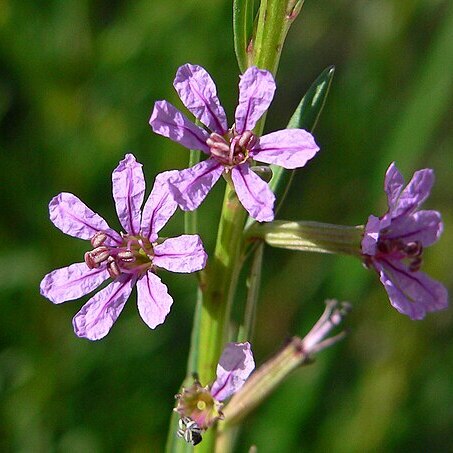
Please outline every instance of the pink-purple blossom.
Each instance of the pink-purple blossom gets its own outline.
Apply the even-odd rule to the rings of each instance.
[[[120,314],[135,285],[137,289],[137,304],[141,318],[152,329],[164,322],[173,302],[166,287],[155,272],[160,268],[175,272],[188,273],[198,271],[205,266],[207,258],[199,235],[184,235],[163,240],[158,238],[158,234],[176,210],[177,205],[168,190],[166,181],[174,172],[163,172],[156,177],[153,189],[142,209],[145,193],[145,182],[142,166],[132,154],[127,154],[112,173],[113,193],[117,214],[124,232],[118,233],[110,228],[104,219],[89,208],[73,194],[61,193],[52,199],[49,205],[50,218],[56,227],[68,235],[91,241],[92,249],[85,254],[84,261],[51,272],[45,276],[40,285],[41,294],[56,304],[79,298],[94,290],[110,277],[112,281],[92,297],[74,317],[73,324],[76,335],[93,340],[101,339],[107,334]]]
[[[404,179],[393,162],[386,172],[384,188],[387,195],[388,212],[380,218],[371,215],[366,225],[362,245],[362,252],[365,258],[365,263],[377,271],[390,299],[391,304],[400,312],[407,315],[412,319],[422,319],[426,313],[446,308],[448,304],[448,294],[446,288],[440,283],[432,279],[421,271],[423,249],[437,241],[444,229],[440,214],[436,211],[418,209],[429,195],[434,181],[434,172],[430,169],[425,169],[415,172],[411,180],[404,189]]]
[[[175,411],[182,417],[192,420],[204,431],[214,424],[216,420],[224,418],[222,412],[223,402],[241,389],[255,367],[255,363],[249,342],[244,343],[228,343],[225,348],[220,358],[216,372],[216,379],[212,385],[202,386],[198,379],[188,388],[183,388],[181,393],[176,396],[178,401]]]
[[[266,183],[251,168],[255,160],[269,164],[276,164],[287,169],[301,168],[316,154],[319,149],[310,133],[302,129],[290,129],[282,130],[258,137],[252,131],[271,103],[276,88],[274,79],[270,72],[252,66],[241,76],[239,86],[239,101],[235,113],[235,124],[229,129],[225,112],[219,101],[215,84],[211,77],[203,67],[187,64],[178,69],[174,82],[174,86],[184,105],[205,127],[201,127],[192,123],[187,117],[167,101],[156,101],[150,120],[150,124],[154,132],[167,137],[181,144],[187,148],[200,150],[210,157],[190,168],[180,171],[169,179],[170,189],[182,210],[194,210],[200,205],[212,187],[223,174],[229,174],[239,200],[252,217],[259,221],[273,221],[275,196]]]

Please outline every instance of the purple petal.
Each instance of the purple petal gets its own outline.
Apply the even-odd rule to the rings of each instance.
[[[403,190],[400,194],[391,212],[392,218],[412,213],[417,208],[427,199],[429,195],[434,182],[434,172],[430,169],[424,169],[415,172],[410,182]]]
[[[402,190],[404,183],[403,177],[397,168],[394,162],[390,164],[390,165],[386,172],[384,184],[384,189],[387,195],[387,199],[389,210],[392,211],[396,206],[398,198]]]
[[[126,232],[135,235],[139,233],[141,216],[141,207],[144,199],[145,187],[145,182],[142,168],[142,164],[138,163],[132,154],[127,154],[112,173],[113,193],[117,214],[121,224]]]
[[[204,250],[202,242],[198,235],[182,235],[178,237],[166,239],[163,243],[155,246],[154,251],[155,255],[153,259],[153,264],[159,267],[173,272],[188,273],[194,272],[204,268],[207,260],[207,255]]]
[[[56,227],[66,234],[79,238],[89,240],[98,232],[101,231],[106,232],[107,238],[104,245],[115,245],[120,244],[122,240],[120,235],[110,228],[107,223],[102,217],[95,213],[73,194],[63,192],[53,198],[49,204],[49,210],[50,218]]]
[[[192,167],[178,172],[177,175],[169,180],[169,187],[174,197],[180,208],[186,211],[190,211],[196,209],[203,201],[213,186],[218,180],[223,173],[224,167],[213,159],[209,159],[200,162]]]
[[[287,169],[293,169],[302,167],[320,150],[316,144],[312,135],[308,132],[302,129],[287,129],[268,134],[260,138],[258,143],[253,149],[253,153],[256,160],[271,164],[275,164]]]
[[[370,215],[366,224],[362,241],[361,246],[363,254],[371,256],[375,255],[380,232],[382,228],[380,218]]]
[[[122,275],[91,298],[73,318],[73,324],[76,335],[91,340],[97,340],[106,336],[122,311],[135,283],[135,278],[130,275]]]
[[[272,101],[276,87],[274,79],[271,73],[266,70],[261,70],[255,67],[247,68],[245,73],[241,76],[239,86],[239,102],[235,114],[235,122],[236,131],[240,134],[247,130],[252,130],[255,126],[257,122],[266,111]]]
[[[105,267],[100,267],[96,269],[89,269],[84,261],[83,263],[76,263],[69,266],[55,270],[46,275],[41,282],[40,287],[40,293],[54,303],[57,304],[76,299],[89,293],[102,284],[102,282],[109,278],[109,274]]]
[[[186,108],[194,114],[194,116],[210,129],[222,135],[227,131],[228,127],[225,112],[219,101],[215,84],[207,71],[200,66],[188,64],[185,64],[178,69],[174,82],[174,86]]]
[[[174,213],[177,208],[177,204],[170,191],[168,185],[168,180],[169,178],[177,175],[178,171],[166,171],[156,176],[153,188],[144,206],[141,227],[142,234],[153,242],[157,239],[157,234],[165,225],[169,219]]]
[[[389,260],[385,260],[375,265],[380,275],[380,279],[384,286],[388,294],[391,304],[395,308],[401,313],[408,315],[412,319],[423,319],[427,311],[428,312],[444,309],[448,306],[448,293],[445,287],[440,283],[432,279],[422,272],[411,272],[401,263]]]
[[[254,359],[249,342],[243,343],[228,343],[225,348],[222,354],[217,367],[217,379],[213,384],[211,390],[211,395],[219,401],[222,401],[239,391],[255,367]]]
[[[275,200],[275,196],[265,181],[264,181],[252,171],[247,163],[245,163],[233,168],[231,174],[233,183],[238,197],[241,203],[251,216],[259,222],[274,220],[274,213],[273,208]]]
[[[209,155],[209,148],[206,144],[206,140],[209,138],[209,134],[203,129],[194,124],[183,114],[167,101],[156,101],[149,123],[155,133],[165,136],[182,145],[189,149],[201,150]]]
[[[385,238],[394,239],[403,239],[407,243],[413,241],[420,241],[423,247],[426,247],[436,242],[439,238],[443,230],[443,225],[440,213],[436,211],[431,211],[423,210],[408,216],[399,217],[394,220],[393,221],[389,229],[389,233],[385,235]]]
[[[139,313],[144,322],[153,330],[158,325],[163,323],[168,313],[173,302],[172,297],[168,294],[167,287],[161,281],[159,277],[151,272],[147,272],[137,283],[137,293],[138,297],[137,302]]]

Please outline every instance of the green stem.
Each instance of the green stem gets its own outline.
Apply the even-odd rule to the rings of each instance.
[[[238,263],[242,244],[242,236],[246,215],[245,211],[239,201],[230,183],[228,183],[225,193],[222,211],[214,254],[205,272],[202,290],[203,296],[200,317],[200,326],[198,360],[198,371],[201,384],[206,385],[214,381],[218,361],[225,343],[232,298],[236,287]],[[210,452],[214,450],[216,431],[216,425],[205,433],[197,451],[202,452]]]
[[[235,267],[239,258],[242,240],[241,239],[246,214],[231,185],[227,184],[214,254],[206,270],[204,283],[202,288],[203,298],[200,327],[198,367],[200,382],[209,384],[215,377],[215,372],[219,357],[221,353],[225,336],[225,316],[228,312],[228,303],[230,288]]]
[[[256,314],[256,310],[261,282],[261,272],[263,260],[264,247],[264,243],[260,242],[258,245],[253,255],[250,272],[247,281],[247,296],[243,320],[238,332],[237,341],[239,342],[252,341],[253,337]]]
[[[259,224],[256,223],[246,230],[246,239],[252,240],[257,238],[265,241],[268,245],[279,248],[283,248],[291,250],[324,253],[335,253],[359,256],[361,255],[361,243],[363,232],[363,226],[344,226],[308,221],[274,221],[269,223]]]
[[[253,44],[253,64],[260,68],[270,70],[275,76],[278,66],[281,53],[286,36],[291,25],[297,16],[303,4],[303,0],[261,0],[257,28]]]

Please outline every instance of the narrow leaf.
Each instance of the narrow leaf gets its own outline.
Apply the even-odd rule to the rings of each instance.
[[[252,34],[254,18],[254,0],[233,0],[233,23],[234,47],[240,71],[243,72],[248,68],[248,56],[247,49],[252,38]]]
[[[327,96],[330,88],[334,73],[334,67],[330,66],[324,70],[312,84],[300,102],[289,122],[286,128],[300,128],[312,132],[316,125],[326,101]],[[276,194],[279,201],[277,211],[282,203],[291,183],[295,170],[288,171],[279,166],[271,165],[273,177],[270,183],[270,187]]]

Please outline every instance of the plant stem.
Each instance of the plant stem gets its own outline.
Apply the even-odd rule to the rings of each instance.
[[[363,226],[345,226],[309,221],[274,221],[268,223],[258,224],[256,223],[246,230],[246,238],[250,240],[259,239],[274,247],[287,249],[291,250],[324,253],[335,253],[359,256],[361,255],[361,243],[363,232]]]
[[[200,327],[198,367],[200,382],[206,384],[214,380],[217,363],[221,353],[225,336],[225,316],[229,307],[228,301],[232,277],[240,254],[241,240],[245,217],[245,211],[237,198],[233,188],[228,184],[225,193],[222,211],[214,254],[206,270],[204,286],[202,288],[203,298]]]
[[[277,71],[281,53],[286,36],[291,25],[297,16],[303,4],[303,0],[261,0],[256,33],[253,43],[253,64],[260,68],[269,70],[275,75]]]
[[[205,385],[214,381],[218,361],[225,343],[232,298],[235,290],[237,279],[237,271],[242,242],[242,236],[246,214],[236,195],[232,186],[228,183],[226,188],[214,254],[205,272],[202,290],[202,300],[199,337],[198,370],[200,382]],[[207,431],[203,437],[203,441],[198,447],[198,452],[213,452],[216,434],[216,425]]]

